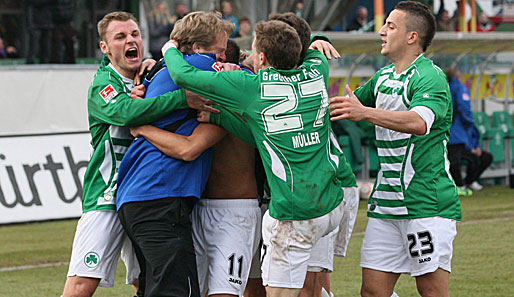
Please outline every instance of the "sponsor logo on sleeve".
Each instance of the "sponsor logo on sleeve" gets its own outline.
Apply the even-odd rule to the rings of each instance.
[[[469,94],[465,93],[463,95],[463,100],[468,101],[470,100],[470,98]]]
[[[99,94],[106,103],[107,103],[118,94],[118,93],[110,83],[109,85],[99,92]]]
[[[219,72],[223,70],[223,67],[217,63],[214,63],[212,66],[212,67],[215,71]]]
[[[426,94],[423,94],[423,98],[429,98],[430,97],[428,93],[424,93]]]

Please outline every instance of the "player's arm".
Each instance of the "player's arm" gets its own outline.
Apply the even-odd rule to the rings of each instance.
[[[222,128],[214,125],[206,124],[199,124],[193,131],[190,136],[186,136],[163,130],[151,125],[147,125],[136,127],[130,129],[131,133],[134,137],[143,137],[165,154],[176,159],[180,159],[186,161],[193,161],[203,152],[212,146],[220,140],[226,135],[226,131]]]
[[[100,74],[102,77],[97,76],[89,90],[88,99],[88,111],[91,117],[95,117],[102,122],[119,126],[137,126],[153,122],[175,110],[188,108],[184,89],[169,92],[155,97],[142,100],[133,100],[127,92],[125,92],[123,86],[114,79],[109,79],[109,74]]]
[[[179,86],[187,89],[214,101],[227,108],[238,113],[242,114],[250,102],[252,98],[244,95],[251,93],[250,86],[245,78],[249,75],[243,71],[227,71],[215,72],[199,70],[191,66],[183,59],[183,55],[175,46],[165,47],[164,59],[167,65],[174,65],[171,67],[167,67],[169,73],[174,82]],[[167,43],[168,46],[173,43]]]
[[[354,121],[359,121],[364,120],[376,125],[400,132],[418,135],[425,135],[427,131],[427,126],[425,120],[416,112],[411,110],[407,111],[393,111],[364,106],[359,100],[352,90],[346,85],[348,96],[335,97],[330,99],[331,120],[340,120],[344,119]]]
[[[216,114],[212,113],[208,114],[208,118],[203,120],[205,120],[211,123],[224,128],[229,132],[242,140],[253,147],[257,147],[256,146],[255,140],[248,124],[246,120],[241,116],[223,107],[218,106],[220,112]]]

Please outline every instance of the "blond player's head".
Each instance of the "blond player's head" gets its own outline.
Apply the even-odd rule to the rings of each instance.
[[[219,18],[213,13],[198,11],[200,12],[194,12],[187,15],[176,23],[170,37],[178,43],[178,47],[182,52],[187,53],[197,52],[202,53],[212,53],[216,54],[217,59],[221,61],[225,61],[225,53],[228,37],[234,30],[232,24]]]

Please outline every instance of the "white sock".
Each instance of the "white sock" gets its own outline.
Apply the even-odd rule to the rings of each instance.
[[[328,293],[324,287],[322,287],[321,296],[324,297],[334,297],[334,294],[332,292]]]
[[[390,296],[393,297],[400,297],[393,291],[392,295]]]

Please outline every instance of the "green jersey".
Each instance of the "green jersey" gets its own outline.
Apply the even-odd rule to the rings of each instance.
[[[133,80],[121,76],[111,64],[107,65],[102,64],[96,73],[88,92],[88,117],[91,136],[92,154],[84,178],[84,188],[82,206],[84,212],[95,210],[116,210],[114,198],[118,168],[124,155],[133,139],[127,127],[150,123],[161,118],[175,109],[187,108],[184,90],[179,90],[152,98],[133,100],[130,96],[130,92],[133,86]]]
[[[279,220],[299,220],[315,218],[328,213],[341,203],[343,196],[341,181],[337,178],[340,168],[340,152],[330,139],[331,127],[329,123],[327,86],[328,80],[328,64],[326,58],[318,51],[309,50],[303,64],[298,69],[280,70],[271,67],[260,71],[255,75],[242,71],[223,71],[218,73],[202,71],[190,66],[183,60],[182,55],[176,48],[167,49],[165,56],[166,65],[174,65],[167,68],[172,78],[178,85],[215,101],[229,109],[242,115],[247,121],[264,165],[271,192],[270,215]]]
[[[452,101],[446,76],[441,70],[422,54],[402,73],[396,74],[394,64],[382,68],[363,86],[355,90],[355,94],[364,105],[392,111],[406,111],[418,106],[426,107],[434,114],[434,120],[427,135],[421,136],[403,133],[377,126],[375,130],[380,168],[368,205],[368,217],[394,219],[409,219],[440,216],[439,217],[461,220],[461,209],[455,185],[450,174],[446,148],[449,140],[449,130],[452,120]]]

